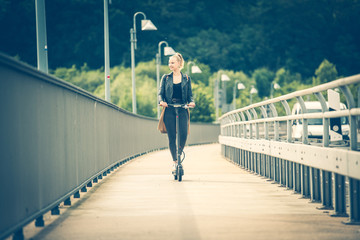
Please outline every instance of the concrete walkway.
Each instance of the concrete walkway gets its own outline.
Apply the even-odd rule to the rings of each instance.
[[[40,229],[30,226],[24,229],[25,237],[35,239],[129,239],[133,240],[150,239],[217,239],[327,239],[360,239],[360,226],[348,226],[341,223],[347,218],[331,218],[326,212],[315,209],[321,205],[310,203],[308,199],[300,199],[300,195],[295,194],[276,184],[272,184],[268,180],[250,173],[232,164],[222,157],[220,153],[220,144],[194,146],[185,148],[186,158],[184,164],[185,174],[182,182],[174,181],[171,172],[170,154],[168,150],[154,152],[140,157],[121,167],[92,188],[70,207],[62,207],[60,216],[45,216],[45,228]]]

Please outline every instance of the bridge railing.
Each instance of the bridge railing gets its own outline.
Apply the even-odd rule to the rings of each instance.
[[[218,140],[222,146],[222,154],[238,165],[252,172],[265,176],[303,196],[309,198],[314,202],[322,202],[322,209],[334,209],[334,216],[349,216],[348,224],[360,223],[360,157],[358,137],[359,131],[357,124],[357,118],[360,114],[360,108],[356,107],[351,89],[359,89],[360,75],[355,75],[324,84],[271,99],[226,113],[220,118],[221,128],[221,135]],[[341,141],[332,142],[330,135],[330,119],[344,117],[349,119],[349,137]],[[329,111],[324,95],[325,90],[339,88],[342,93],[341,97],[346,99],[347,109],[335,111]],[[322,138],[313,141],[308,131],[310,119],[322,119]],[[321,106],[321,113],[309,113],[306,108],[304,97],[317,99]],[[298,141],[293,137],[292,128],[295,120],[302,120],[302,138]],[[302,108],[301,114],[291,114],[289,102],[297,102]],[[286,113],[281,116],[277,113],[281,111]]]
[[[87,188],[125,162],[141,154],[158,149],[167,148],[167,135],[157,132],[157,119],[132,114],[77,87],[61,80],[38,71],[31,67],[0,54],[0,96],[1,104],[0,115],[0,184],[0,240],[13,233],[21,238],[23,226],[34,220],[37,226],[44,225],[43,214],[49,211],[53,214],[59,214],[59,204],[71,205],[71,197],[80,197],[80,191],[85,192]],[[191,123],[188,144],[197,144],[217,142],[220,131],[219,124],[207,124]]]

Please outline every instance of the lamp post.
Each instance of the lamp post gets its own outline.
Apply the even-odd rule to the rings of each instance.
[[[222,100],[222,108],[223,112],[227,112],[228,111],[227,98],[227,93],[226,82],[230,81],[230,79],[226,74],[222,74],[221,76],[222,86],[222,95],[223,93]]]
[[[138,14],[142,14],[144,18],[141,22],[143,32],[145,30],[157,30],[156,26],[149,20],[146,19],[146,15],[142,12],[138,12],[134,14],[133,19],[133,28],[130,29],[130,33],[131,51],[131,60],[132,80],[132,105],[133,113],[135,114],[137,113],[136,104],[136,95],[135,74],[135,51],[137,48],[136,27],[136,17]]]
[[[222,74],[221,75],[222,71],[221,69],[219,72],[218,70],[217,78],[215,79],[214,90],[214,99],[216,111],[216,121],[218,121],[219,115],[219,86],[218,86],[220,81],[229,81],[230,79],[226,74]]]
[[[233,88],[233,108],[235,111],[236,107],[236,88],[237,90],[241,90],[245,89],[244,83],[243,85],[240,81],[236,81],[236,82]]]
[[[189,68],[192,63],[193,65],[191,68],[191,73],[202,73],[201,69],[196,65],[195,64],[194,62],[190,61],[187,63],[187,69],[186,74],[189,75],[190,73]]]
[[[108,12],[108,8],[109,0],[104,0],[104,54],[105,64],[104,62],[105,67],[104,72],[105,70],[105,100],[109,102],[111,101],[110,86],[110,66],[109,47],[109,27]]]
[[[250,106],[252,103],[252,94],[254,94],[258,93],[257,89],[252,85],[250,91]]]
[[[280,89],[280,85],[277,83],[273,81],[274,82],[271,82],[270,97],[270,98],[274,98],[273,97],[274,90]]]
[[[170,55],[174,55],[175,53],[174,49],[170,47],[166,41],[160,41],[158,45],[158,52],[156,55],[157,76],[157,90],[159,89],[160,81],[160,75],[161,57],[161,46],[162,44],[166,44],[166,46],[164,49],[164,55],[166,56]],[[158,120],[160,117],[160,109],[158,105],[157,99],[156,97],[157,115]]]
[[[36,26],[37,54],[37,66],[38,70],[48,73],[48,63],[47,42],[46,25],[45,4],[45,0],[36,0],[35,2],[36,18]]]

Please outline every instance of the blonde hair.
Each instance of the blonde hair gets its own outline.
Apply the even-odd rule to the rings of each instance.
[[[185,61],[184,60],[181,54],[177,52],[178,53],[176,53],[171,57],[175,57],[179,63],[180,65],[180,70],[183,69]]]

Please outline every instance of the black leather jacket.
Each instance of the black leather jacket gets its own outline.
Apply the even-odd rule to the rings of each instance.
[[[158,99],[159,103],[162,101],[169,103],[172,103],[173,89],[173,73],[169,73],[171,74],[167,74],[163,75],[160,85],[159,91],[158,94]],[[181,87],[182,89],[182,99],[183,103],[187,103],[194,102],[193,96],[192,94],[191,81],[190,77],[185,74],[181,73],[182,75]]]

